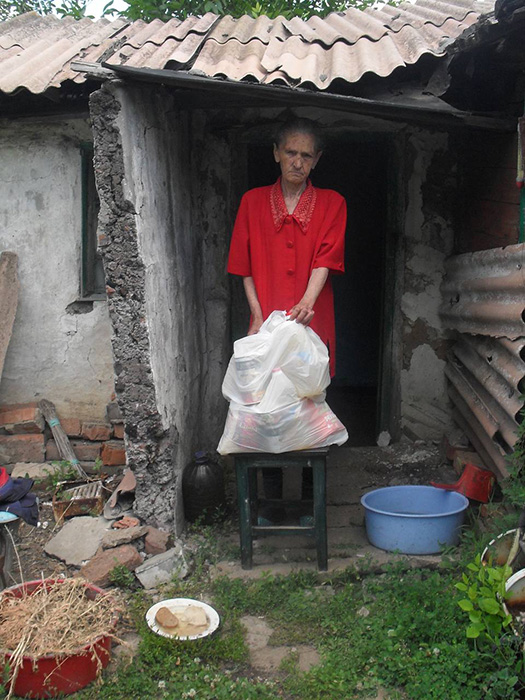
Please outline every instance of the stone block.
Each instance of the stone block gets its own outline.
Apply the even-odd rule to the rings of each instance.
[[[486,468],[485,464],[477,452],[470,450],[462,450],[456,449],[453,465],[455,472],[460,475],[464,470],[465,466],[469,463],[482,468]]]
[[[122,423],[115,423],[113,426],[113,435],[115,439],[123,439],[124,437],[124,424]]]
[[[166,552],[170,535],[170,534],[154,527],[148,526],[146,536],[144,541],[145,547],[145,552],[149,555],[157,555]]]
[[[70,437],[80,437],[81,433],[81,429],[82,425],[80,420],[76,418],[65,418],[60,420],[60,423],[65,433]]]
[[[443,437],[441,445],[441,452],[442,456],[451,462],[453,462],[458,451],[464,451],[469,449],[469,444],[468,440],[462,431],[458,429],[454,429],[445,434]]]
[[[175,577],[182,579],[189,574],[189,570],[181,547],[178,543],[176,546],[161,554],[149,558],[135,570],[135,574],[145,589],[149,589],[170,581]]]
[[[147,526],[136,526],[118,530],[109,530],[105,535],[102,541],[102,545],[103,549],[108,549],[132,542],[132,541],[144,536],[147,532]]]
[[[117,421],[122,421],[123,417],[117,402],[114,401],[106,405],[106,414],[107,418],[110,422]]]
[[[141,564],[142,559],[136,548],[130,544],[125,544],[118,547],[100,551],[86,564],[80,570],[80,575],[94,584],[103,588],[109,586],[111,582],[110,577],[111,571],[117,566],[125,566],[128,570],[133,571]]]
[[[59,465],[46,462],[40,463],[18,463],[12,466],[11,478],[26,477],[36,480],[42,480],[46,479],[55,472],[59,470]]]
[[[123,441],[112,440],[102,444],[101,456],[103,464],[110,466],[122,465],[126,463],[126,453]]]
[[[103,518],[87,516],[80,516],[69,520],[55,536],[44,545],[44,552],[63,561],[68,565],[79,566],[85,561],[93,557],[98,550],[108,528],[108,522]]]
[[[72,440],[70,443],[75,455],[79,461],[94,462],[100,456],[101,448],[100,443],[89,442]],[[46,460],[51,461],[59,461],[63,459],[60,455],[55,441],[51,439],[46,442]]]
[[[45,425],[45,421],[36,403],[31,403],[27,404],[22,404],[0,407],[0,432],[4,434],[22,434],[39,433],[43,432]]]
[[[89,423],[82,423],[81,435],[84,439],[92,441],[108,441],[112,436],[112,429],[111,425],[104,423],[94,423],[96,422]]]
[[[9,464],[21,462],[36,463],[40,463],[44,461],[45,451],[43,434],[14,435],[0,436],[0,464]]]

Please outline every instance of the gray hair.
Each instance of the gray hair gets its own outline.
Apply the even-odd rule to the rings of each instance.
[[[307,118],[293,117],[278,126],[275,133],[275,142],[278,147],[282,146],[288,136],[298,133],[311,136],[314,141],[316,152],[321,151],[324,146],[324,142],[321,130],[323,128],[316,122]]]

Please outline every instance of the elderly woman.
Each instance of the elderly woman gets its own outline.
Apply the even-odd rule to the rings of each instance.
[[[330,274],[344,273],[344,246],[346,223],[346,203],[342,196],[332,190],[315,188],[309,178],[322,154],[319,132],[316,124],[310,120],[297,118],[287,122],[278,130],[273,148],[275,161],[280,165],[281,175],[273,185],[252,189],[243,196],[236,219],[229,253],[228,272],[242,277],[251,315],[248,334],[256,334],[265,320],[273,310],[285,310],[299,323],[310,326],[329,348],[331,377],[335,372],[335,328],[333,296]],[[282,496],[282,473],[280,469],[264,469],[263,474],[266,497],[274,499]],[[282,511],[274,509],[265,512],[262,524],[282,519]],[[307,470],[303,483],[303,498],[311,498],[311,470]]]
[[[344,242],[346,223],[346,206],[344,198],[335,191],[313,187],[309,177],[322,154],[317,126],[313,121],[297,118],[286,123],[279,129],[274,145],[274,157],[281,170],[281,176],[273,185],[252,189],[244,195],[239,208],[232,237],[228,265],[228,273],[242,276],[245,290],[251,313],[251,320],[248,334],[256,333],[269,314],[275,310],[286,310],[296,322],[311,326],[329,348],[331,376],[335,374],[335,328],[333,298],[330,273],[344,273]]]

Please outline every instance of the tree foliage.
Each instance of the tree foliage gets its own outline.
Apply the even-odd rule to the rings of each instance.
[[[237,17],[248,15],[255,18],[264,15],[273,18],[280,16],[287,18],[297,16],[306,19],[313,15],[323,17],[331,12],[344,10],[351,6],[360,9],[373,5],[376,0],[126,0],[128,6],[123,10],[117,10],[113,5],[113,0],[109,0],[102,12],[102,16],[110,17],[122,16],[132,20],[141,19],[148,22],[158,18],[165,22],[172,18],[184,19],[191,15],[200,17],[209,11],[221,16],[230,15]],[[41,15],[54,13],[61,17],[68,16],[78,19],[89,15],[86,10],[87,0],[0,0],[0,21],[34,10]],[[396,0],[390,0],[390,4],[396,4]]]
[[[174,16],[183,19],[190,15],[201,16],[209,11],[222,16],[229,15],[236,17],[247,15],[255,18],[263,15],[273,18],[280,16],[288,18],[296,16],[306,19],[313,15],[323,17],[331,12],[344,10],[350,6],[362,9],[373,4],[375,0],[126,0],[129,4],[128,8],[122,14],[131,19],[143,19],[148,21],[157,18],[165,21]]]

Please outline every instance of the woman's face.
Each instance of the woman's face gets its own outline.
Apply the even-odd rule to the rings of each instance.
[[[287,136],[281,145],[274,144],[274,157],[276,162],[280,165],[282,176],[282,181],[294,188],[300,187],[305,183],[309,176],[311,171],[317,163],[321,155],[321,151],[316,151],[315,141],[312,135],[300,133],[292,133]]]

